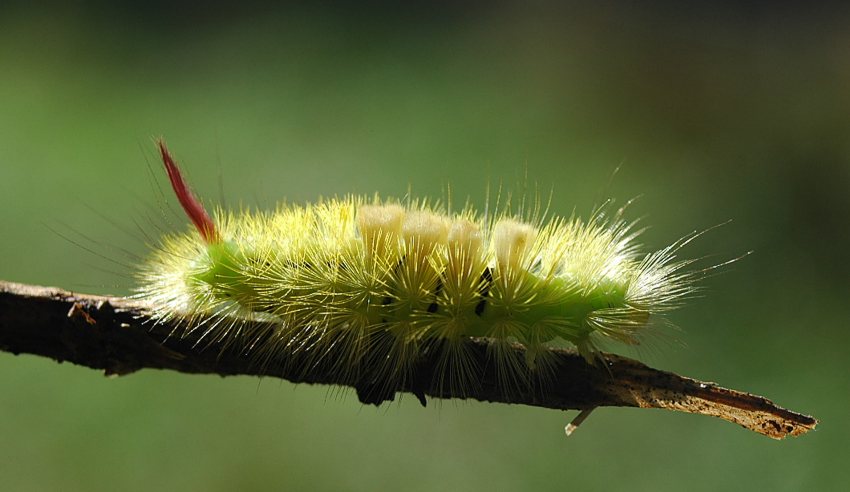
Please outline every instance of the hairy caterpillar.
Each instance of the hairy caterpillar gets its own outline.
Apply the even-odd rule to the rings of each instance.
[[[455,214],[423,201],[402,202],[362,197],[325,200],[302,206],[282,205],[274,212],[229,212],[218,209],[211,217],[187,185],[165,144],[159,141],[159,150],[173,189],[195,230],[165,237],[140,270],[137,297],[148,302],[156,319],[184,322],[185,332],[241,351],[264,363],[290,364],[305,372],[330,356],[339,381],[359,381],[368,373],[378,394],[409,378],[412,366],[423,353],[439,353],[438,384],[447,386],[457,394],[476,384],[478,368],[465,357],[463,340],[481,336],[489,341],[490,357],[505,392],[544,382],[552,363],[550,348],[570,343],[592,364],[600,355],[599,342],[609,340],[637,345],[652,321],[675,307],[696,290],[695,281],[706,271],[688,269],[694,260],[677,258],[679,249],[698,234],[689,235],[660,250],[643,255],[635,241],[640,231],[619,213],[596,213],[591,219],[522,217],[508,213],[480,214],[469,208]],[[246,330],[247,321],[262,322],[263,330]],[[524,358],[510,348],[517,343],[525,347]]]

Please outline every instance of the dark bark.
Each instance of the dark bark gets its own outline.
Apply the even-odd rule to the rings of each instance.
[[[481,383],[461,394],[436,384],[437,356],[424,354],[407,380],[388,383],[368,374],[343,378],[332,368],[334,357],[327,357],[313,364],[309,371],[293,369],[299,364],[259,364],[256,360],[215,344],[198,344],[194,336],[174,336],[185,331],[178,326],[152,322],[143,305],[128,299],[78,294],[54,288],[0,282],[0,349],[16,354],[29,353],[103,370],[109,375],[124,375],[143,368],[167,369],[188,373],[215,373],[223,376],[241,374],[279,377],[297,383],[347,385],[356,389],[362,402],[377,404],[393,398],[396,392],[414,393],[424,405],[426,397],[449,398],[469,398],[482,401],[523,404],[548,408],[586,410],[603,406],[658,408],[716,416],[776,439],[803,434],[816,426],[817,419],[781,408],[765,398],[651,368],[637,361],[611,354],[604,354],[606,364],[591,365],[572,351],[558,350],[554,355],[558,360],[546,386],[534,384],[506,394],[492,365],[488,365],[488,342],[484,339],[469,339],[468,352],[481,369]]]

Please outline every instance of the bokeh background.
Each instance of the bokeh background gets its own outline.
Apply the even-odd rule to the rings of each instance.
[[[642,351],[641,357],[655,366],[757,393],[823,420],[816,433],[778,443],[716,419],[654,410],[600,409],[568,440],[561,430],[573,415],[544,409],[480,403],[446,403],[423,408],[412,398],[377,409],[319,388],[246,377],[226,378],[148,371],[110,380],[91,370],[33,357],[0,353],[0,477],[4,490],[583,490],[843,490],[848,482],[847,443],[850,438],[847,230],[850,204],[850,11],[771,2],[682,7],[677,1],[646,6],[640,2],[436,4],[396,11],[374,5],[289,7],[272,10],[210,4],[181,6],[157,1],[126,5],[65,3],[48,7],[3,4],[0,21],[0,278],[98,293],[127,294],[132,286],[132,263],[123,250],[142,255],[148,247],[132,233],[138,224],[156,236],[161,196],[150,176],[159,174],[151,137],[164,135],[202,196],[231,205],[269,207],[283,198],[297,202],[350,192],[442,197],[448,184],[455,199],[482,204],[487,184],[536,183],[554,190],[553,211],[586,214],[605,197],[640,198],[631,211],[652,226],[643,239],[657,248],[686,233],[734,219],[688,247],[688,254],[723,259],[754,252],[706,282],[707,294],[673,316],[685,346],[666,342]]]

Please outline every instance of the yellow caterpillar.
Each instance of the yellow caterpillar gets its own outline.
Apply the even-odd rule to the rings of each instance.
[[[184,320],[187,332],[202,330],[200,338],[234,347],[267,363],[296,364],[305,372],[331,354],[333,370],[341,381],[357,381],[366,371],[376,379],[376,388],[391,388],[410,376],[410,369],[424,352],[440,352],[439,385],[449,385],[456,394],[476,383],[477,370],[465,357],[462,341],[470,337],[485,337],[491,345],[491,359],[507,392],[510,385],[528,385],[551,364],[550,348],[569,342],[591,363],[599,354],[598,342],[605,338],[636,345],[652,319],[673,308],[695,290],[694,282],[702,272],[685,268],[693,262],[676,258],[679,249],[696,235],[688,236],[661,250],[644,255],[635,242],[639,232],[617,212],[611,218],[599,212],[589,221],[556,217],[543,222],[510,215],[481,215],[470,209],[451,214],[426,202],[400,203],[394,200],[360,197],[325,200],[304,206],[282,205],[274,212],[207,212],[189,189],[164,142],[158,146],[175,193],[195,230],[165,237],[141,269],[138,297],[148,301],[159,320]],[[248,332],[245,321],[262,321],[267,328],[261,332]],[[517,342],[526,348],[524,359],[509,347]],[[202,317],[213,321],[193,323]]]

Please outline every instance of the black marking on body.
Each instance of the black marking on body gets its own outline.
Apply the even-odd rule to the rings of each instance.
[[[426,310],[430,313],[436,313],[439,307],[438,302],[437,302],[441,293],[443,289],[443,284],[442,277],[438,277],[434,291],[434,301],[431,302]]]
[[[406,255],[403,255],[396,263],[394,266],[392,271],[394,275],[398,276],[400,272],[402,267],[403,267],[406,260]]]
[[[481,285],[479,291],[481,298],[475,308],[475,315],[482,316],[487,305],[487,299],[493,282],[492,271],[488,266],[482,274],[480,280]]]
[[[385,296],[382,300],[382,306],[388,306],[392,304],[393,302],[393,298],[389,296]],[[382,323],[385,324],[389,321],[386,317],[382,317]]]

